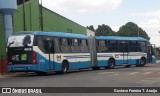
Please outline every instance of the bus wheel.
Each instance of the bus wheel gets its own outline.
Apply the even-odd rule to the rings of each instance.
[[[92,67],[93,70],[99,70],[101,68],[99,67]]]
[[[146,60],[147,59],[143,58],[139,60],[141,61],[140,62],[137,66],[136,64],[137,67],[141,67],[145,66],[146,62]]]
[[[132,66],[130,65],[127,65],[123,67],[128,68]]]
[[[69,66],[68,62],[66,61],[65,60],[62,64],[62,70],[61,71],[63,74],[68,72]]]
[[[112,59],[111,58],[108,62],[108,67],[109,69],[113,69],[115,65],[115,61]]]
[[[38,76],[39,75],[40,76],[47,75],[47,72],[36,72]]]

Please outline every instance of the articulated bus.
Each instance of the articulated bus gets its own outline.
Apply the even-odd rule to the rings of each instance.
[[[140,37],[128,37],[110,36],[88,37],[84,35],[68,33],[58,32],[19,32],[14,34],[8,38],[7,51],[7,59],[8,65],[7,67],[9,72],[35,72],[39,73],[56,72],[65,73],[69,71],[69,70],[82,69],[89,68],[98,69],[102,67],[109,68],[113,68],[116,66],[120,66],[124,65],[128,67],[132,65],[141,66],[143,66],[148,63],[155,63],[155,59],[153,50],[152,46],[147,40]]]
[[[126,67],[130,67],[131,65],[135,65],[139,67],[143,66],[148,63],[155,63],[155,60],[153,48],[149,41],[143,38],[139,37],[129,37],[111,36],[99,36],[101,37],[96,37],[97,49],[96,56],[97,54],[97,66],[104,66],[110,68],[114,68],[114,66],[122,66],[122,65]]]

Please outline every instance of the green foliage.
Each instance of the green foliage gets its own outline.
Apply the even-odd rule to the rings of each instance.
[[[98,28],[96,30],[96,36],[106,36],[110,35],[110,36],[114,35],[114,31],[107,25],[103,24],[104,25],[98,25]]]
[[[148,36],[148,35],[142,28],[138,27],[138,25],[132,22],[129,22],[127,23],[121,27],[120,28],[118,32],[114,32],[109,26],[104,24],[102,25],[98,25],[98,28],[96,29],[94,29],[93,25],[92,25],[88,27],[87,25],[87,28],[95,32],[96,32],[96,36],[121,36],[136,37],[142,37],[148,40],[151,38]]]
[[[142,29],[143,28],[138,27],[138,25],[132,22],[128,22],[128,23],[124,25],[121,27],[120,28],[118,32],[117,33],[118,36],[123,36],[136,37],[142,37],[148,40],[150,39],[146,32]]]
[[[94,26],[92,24],[91,26],[87,26],[87,29],[89,29],[94,32],[95,32]]]

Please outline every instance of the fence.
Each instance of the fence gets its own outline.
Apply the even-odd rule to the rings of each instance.
[[[7,66],[5,57],[1,55],[0,60],[0,73],[2,73],[2,75],[7,72]]]

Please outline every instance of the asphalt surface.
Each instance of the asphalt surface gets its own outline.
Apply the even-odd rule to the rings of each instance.
[[[47,75],[40,76],[36,74],[32,73],[24,74],[26,73],[19,73],[9,74],[4,76],[0,76],[0,87],[160,87],[160,64],[149,64],[144,67],[137,67],[133,66],[129,68],[120,67],[113,69],[108,69],[94,70],[94,71],[90,69],[80,70],[73,71],[63,75],[59,74],[51,73]],[[150,94],[144,93],[129,93],[106,93],[108,94],[100,93],[96,93],[98,94],[92,93],[65,93],[56,93],[52,94],[36,94],[33,96],[98,96],[96,95],[103,96],[145,96],[160,96],[160,94],[148,93]],[[5,94],[5,96],[11,96],[11,94]],[[23,96],[29,96],[29,94],[23,94]],[[17,96],[17,94],[12,94],[13,96]],[[0,96],[4,96],[4,94],[0,94]]]

